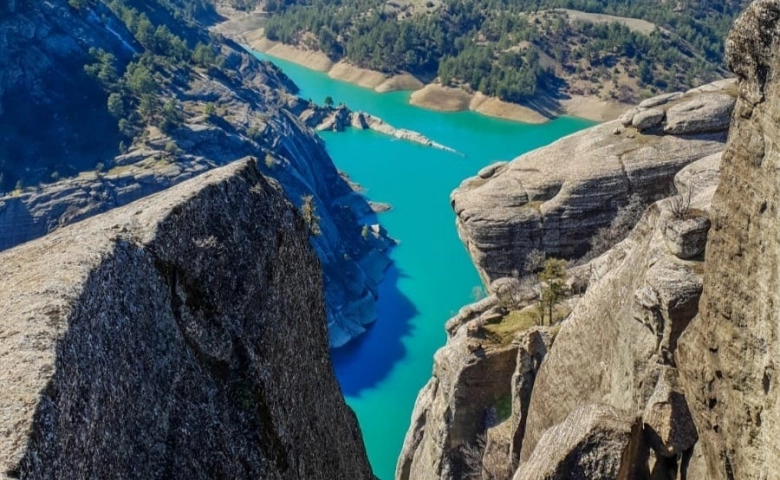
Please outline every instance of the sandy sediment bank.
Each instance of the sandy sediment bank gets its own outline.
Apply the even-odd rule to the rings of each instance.
[[[331,78],[355,84],[362,87],[372,89],[380,93],[401,90],[416,90],[425,86],[420,80],[409,74],[389,75],[376,71],[362,68],[343,60],[335,63],[326,55],[320,51],[309,50],[272,41],[266,38],[261,29],[242,35],[248,46],[254,50],[295,63],[314,70],[328,73]]]
[[[553,101],[555,109],[544,111],[533,107],[503,101],[497,98],[487,96],[479,92],[472,94],[460,88],[447,87],[436,83],[426,85],[410,74],[404,74],[389,76],[380,72],[362,68],[345,61],[334,62],[322,52],[297,47],[270,40],[265,37],[262,29],[242,34],[242,40],[252,49],[285,60],[290,61],[316,71],[327,72],[330,78],[347,82],[382,93],[401,90],[414,90],[408,103],[419,107],[439,111],[463,111],[470,110],[487,116],[534,124],[541,124],[563,114],[601,122],[615,119],[634,105],[605,100],[592,96],[573,96],[567,99]]]
[[[430,84],[413,93],[410,98],[410,104],[437,111],[461,111],[470,110],[484,115],[532,124],[541,124],[561,115],[567,115],[601,122],[614,120],[634,105],[610,101],[591,96],[572,96],[568,99],[556,100],[556,110],[548,114],[543,113],[538,109],[531,107],[503,101],[494,97],[489,97],[479,92],[472,94],[462,89],[443,86],[439,84]]]

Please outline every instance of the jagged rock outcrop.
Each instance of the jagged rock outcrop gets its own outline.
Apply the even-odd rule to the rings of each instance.
[[[396,471],[396,480],[459,479],[478,474],[484,469],[484,478],[508,478],[516,467],[535,375],[553,342],[554,334],[550,327],[531,327],[517,332],[511,341],[501,341],[491,337],[484,327],[501,321],[506,313],[497,294],[492,295],[464,308],[447,323],[448,343],[436,353],[432,378],[419,393]],[[530,302],[528,294],[514,279],[503,279],[494,289],[512,295],[517,306]]]
[[[736,22],[727,42],[727,62],[739,78],[739,92],[734,121],[722,162],[722,180],[713,199],[712,229],[708,241],[700,312],[680,339],[676,357],[681,374],[681,382],[700,437],[706,479],[776,479],[780,468],[780,412],[776,377],[780,355],[778,336],[780,289],[778,282],[779,246],[778,202],[780,195],[777,170],[780,159],[777,143],[780,138],[777,119],[780,114],[780,56],[780,1],[760,0],[753,3]]]
[[[362,237],[363,216],[372,213],[365,199],[350,188],[337,172],[321,140],[287,109],[300,101],[291,94],[296,87],[272,65],[257,60],[233,43],[212,41],[211,46],[222,56],[230,75],[216,69],[200,69],[173,82],[162,82],[156,96],[177,105],[181,124],[165,133],[151,125],[128,146],[129,152],[118,154],[117,120],[106,113],[107,92],[102,91],[100,84],[84,75],[84,64],[94,62],[88,51],[96,47],[114,55],[119,75],[135,54],[145,50],[115,14],[101,2],[88,2],[78,10],[63,0],[48,2],[20,2],[15,11],[0,16],[0,128],[0,192],[0,232],[0,251],[41,236],[54,229],[125,204],[178,183],[207,170],[251,155],[265,160],[258,163],[263,173],[278,180],[290,200],[299,207],[309,195],[315,208],[321,234],[311,238],[324,268],[331,346],[338,347],[360,334],[376,317],[377,285],[390,261],[383,253],[392,243],[383,232]],[[162,23],[194,45],[209,38],[205,30],[171,15],[167,6],[141,2],[128,2],[158,23]],[[17,176],[42,171],[47,183],[51,172],[41,163],[54,158],[64,180],[11,192]],[[201,114],[207,103],[218,106],[214,119]]]
[[[693,462],[697,433],[679,381],[674,355],[680,335],[696,313],[702,287],[703,251],[691,251],[701,246],[701,230],[679,225],[707,225],[709,205],[719,178],[720,152],[691,163],[675,176],[676,189],[693,195],[680,195],[652,204],[629,237],[602,256],[570,273],[575,277],[589,274],[585,295],[572,301],[574,310],[561,326],[527,329],[513,340],[518,352],[512,375],[492,376],[494,390],[502,383],[511,385],[511,417],[495,427],[472,421],[467,427],[446,414],[452,407],[451,391],[465,392],[455,375],[443,376],[438,369],[427,387],[419,396],[396,474],[396,479],[459,478],[456,472],[427,469],[422,457],[431,465],[443,464],[461,450],[442,448],[453,430],[470,429],[471,438],[460,438],[461,447],[475,444],[484,431],[487,439],[482,461],[500,471],[516,472],[519,478],[676,478],[677,472],[699,466]],[[492,295],[464,308],[447,325],[450,341],[436,356],[454,355],[464,337],[484,343],[483,328],[501,319],[501,292],[509,288],[514,305],[534,303],[537,294],[512,279],[500,279],[491,286]],[[687,248],[685,255],[669,246],[670,229],[674,239]],[[592,418],[620,418],[610,423],[590,422],[585,412],[595,412]],[[684,212],[672,208],[679,199]],[[431,387],[446,384],[446,389]]]
[[[526,257],[531,250],[540,250],[557,257],[576,257],[588,251],[590,237],[599,229],[609,225],[618,209],[628,204],[632,195],[638,196],[648,203],[668,195],[673,177],[683,167],[706,156],[722,151],[735,94],[734,82],[727,80],[683,94],[671,94],[648,100],[618,120],[600,125],[569,136],[550,145],[524,155],[509,163],[499,163],[485,168],[475,177],[464,181],[450,198],[457,217],[458,232],[475,263],[485,284],[523,270]],[[686,128],[673,130],[679,134],[666,133],[663,127],[673,118]]]
[[[396,480],[419,479],[457,479],[466,477],[473,466],[468,464],[464,449],[476,443],[477,436],[495,423],[496,409],[499,402],[509,403],[511,396],[509,380],[514,372],[518,346],[514,344],[504,345],[493,345],[471,333],[467,324],[457,332],[435,355],[433,377],[420,392],[412,416],[412,425],[407,434],[396,472]]]
[[[593,404],[578,409],[570,413],[562,423],[550,429],[545,433],[531,457],[523,463],[514,476],[512,480],[596,480],[633,479],[637,478],[630,454],[631,442],[640,442],[640,426],[636,425],[633,418],[625,415],[608,406]]]
[[[174,478],[372,479],[356,418],[344,402],[330,365],[321,270],[309,240],[309,229],[279,188],[260,176],[254,161],[242,161],[200,176],[161,193],[57,231],[45,237],[0,254],[0,359],[0,477],[9,479],[94,478],[139,479]]]

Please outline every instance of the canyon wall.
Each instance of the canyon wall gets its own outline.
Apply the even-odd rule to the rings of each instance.
[[[170,189],[68,227],[0,254],[0,359],[0,478],[44,479],[49,478],[166,478],[373,479],[355,416],[345,404],[330,364],[322,276],[319,261],[309,242],[309,228],[278,187],[261,176],[254,161],[244,160],[202,175]]]

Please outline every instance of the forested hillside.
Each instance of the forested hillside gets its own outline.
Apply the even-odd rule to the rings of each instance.
[[[599,96],[628,102],[659,92],[695,86],[722,76],[723,40],[734,17],[749,0],[683,1],[678,2],[598,0],[269,0],[264,7],[270,16],[265,29],[268,39],[323,51],[334,60],[347,59],[356,65],[388,73],[409,72],[428,82],[438,76],[444,85],[461,86],[509,101],[518,102],[534,95],[540,90]],[[603,15],[627,17],[613,20]]]
[[[218,19],[213,4],[208,0],[71,0],[60,2],[66,9],[27,0],[0,6],[0,31],[7,34],[0,44],[0,193],[42,183],[50,183],[85,170],[102,169],[108,160],[124,152],[152,126],[169,133],[197,112],[183,104],[181,92],[200,75],[216,75],[228,83],[239,74],[227,68],[221,40],[208,37],[201,24]],[[54,26],[34,25],[33,18],[47,18]],[[45,44],[40,38],[49,34],[60,40]]]

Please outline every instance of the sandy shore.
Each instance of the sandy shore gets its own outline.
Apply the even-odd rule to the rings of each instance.
[[[409,74],[391,76],[375,71],[358,67],[344,60],[335,63],[327,57],[324,53],[292,46],[269,40],[264,35],[262,29],[242,35],[250,48],[284,60],[293,62],[314,70],[328,73],[329,77],[374,90],[380,93],[401,90],[416,90],[421,88],[425,85],[418,79]]]
[[[296,63],[310,69],[328,73],[329,77],[374,90],[381,93],[402,90],[414,90],[409,101],[412,105],[438,111],[461,111],[470,110],[488,116],[527,123],[540,124],[551,120],[556,115],[568,115],[601,122],[613,120],[633,106],[590,96],[573,96],[569,99],[558,101],[560,109],[553,115],[545,114],[531,107],[502,101],[494,97],[489,97],[479,92],[472,94],[462,89],[447,87],[437,84],[424,85],[420,80],[409,74],[391,76],[375,71],[358,67],[346,61],[333,62],[324,53],[292,46],[269,40],[265,37],[262,28],[242,35],[242,39],[250,48],[278,58]]]

